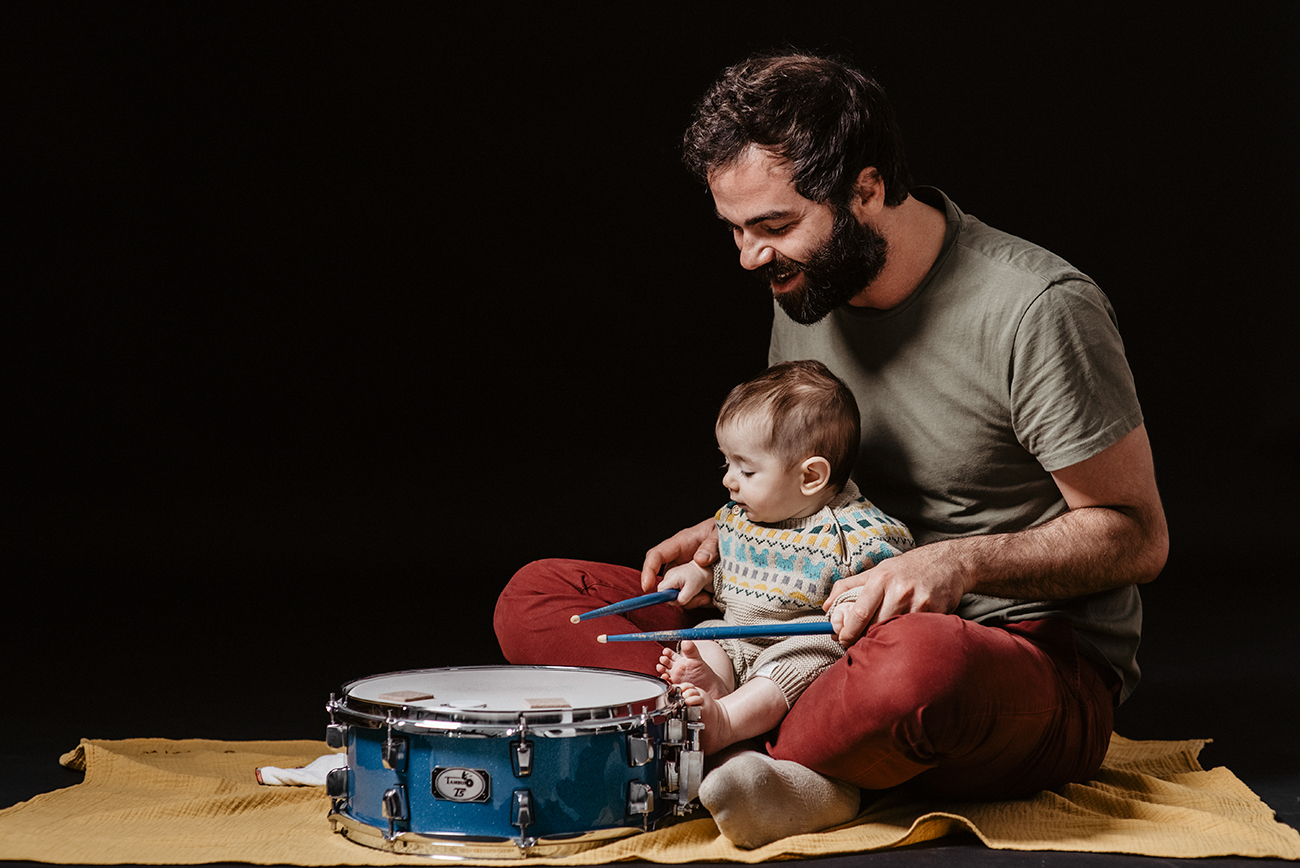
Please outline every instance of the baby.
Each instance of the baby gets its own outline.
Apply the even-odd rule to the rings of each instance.
[[[909,530],[864,499],[849,476],[860,445],[860,415],[852,392],[820,362],[796,361],[777,365],[733,389],[721,408],[714,432],[726,462],[723,480],[733,499],[716,514],[720,557],[711,570],[690,561],[667,570],[658,588],[679,588],[678,603],[685,604],[707,587],[726,620],[702,622],[701,627],[722,624],[747,625],[829,620],[823,606],[833,584],[915,545]],[[663,679],[681,688],[686,704],[702,706],[703,748],[708,754],[773,729],[813,678],[845,653],[832,635],[683,642],[677,652],[665,648],[657,668]]]

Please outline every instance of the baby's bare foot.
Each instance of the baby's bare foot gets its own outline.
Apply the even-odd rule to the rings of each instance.
[[[671,684],[675,683],[672,676],[672,668],[674,653],[671,648],[661,648],[661,655],[657,664],[656,669],[661,679]]]
[[[683,685],[688,683],[705,692],[713,699],[719,699],[731,692],[730,684],[703,659],[696,644],[691,639],[681,642],[680,651],[664,648],[657,668],[664,680],[675,685]]]
[[[704,725],[701,734],[701,748],[706,756],[734,743],[737,739],[733,735],[729,714],[725,705],[695,685],[681,682],[680,687],[683,699],[687,706],[699,706],[701,710],[701,721]]]

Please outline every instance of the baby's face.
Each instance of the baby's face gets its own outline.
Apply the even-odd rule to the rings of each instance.
[[[786,467],[784,462],[758,445],[764,440],[757,436],[752,426],[741,420],[718,431],[719,448],[726,461],[723,483],[735,501],[745,508],[747,517],[754,522],[772,523],[809,514],[817,509],[808,510],[810,499],[801,492],[800,485],[802,472],[800,466]]]

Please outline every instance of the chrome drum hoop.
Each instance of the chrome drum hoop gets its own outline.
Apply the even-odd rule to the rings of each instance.
[[[671,701],[665,684],[655,677],[620,670],[554,666],[513,666],[511,670],[564,673],[606,673],[618,676],[620,680],[641,679],[651,694],[635,701],[602,706],[522,709],[496,709],[425,706],[409,702],[366,700],[352,694],[361,685],[384,679],[406,676],[416,677],[430,670],[409,670],[358,679],[343,685],[343,696],[331,697],[326,709],[335,721],[373,728],[388,727],[397,732],[472,737],[513,737],[524,729],[536,737],[582,735],[631,730],[650,720],[658,722],[677,711],[680,703]],[[492,674],[507,667],[493,666],[450,667],[437,671]]]
[[[328,818],[336,832],[353,842],[374,849],[400,854],[435,857],[440,861],[550,857],[562,857],[583,852],[641,832],[635,828],[614,828],[590,831],[562,837],[535,839],[525,839],[523,843],[513,838],[500,838],[449,833],[428,834],[400,832],[390,839],[380,829],[358,821],[336,811],[331,811]]]

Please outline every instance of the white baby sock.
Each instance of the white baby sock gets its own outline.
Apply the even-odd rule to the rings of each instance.
[[[777,760],[756,751],[743,751],[704,776],[699,792],[700,803],[709,810],[723,835],[738,847],[753,849],[784,837],[817,831],[848,822],[857,816],[860,805],[860,791],[855,785],[823,776],[794,762]]]

